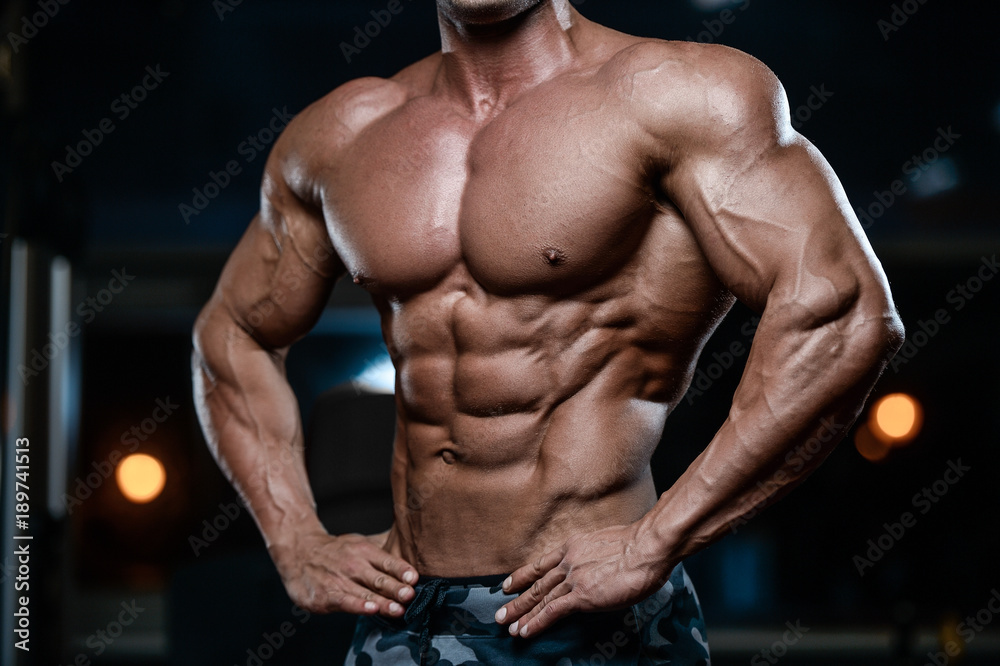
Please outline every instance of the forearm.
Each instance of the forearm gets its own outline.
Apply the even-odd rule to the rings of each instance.
[[[669,490],[664,493],[651,512],[641,522],[641,533],[653,550],[672,565],[741,526],[769,504],[782,497],[816,469],[848,431],[863,406],[864,400],[898,343],[898,325],[885,308],[863,308],[857,304],[844,315],[818,326],[811,317],[796,315],[794,307],[766,309],[741,382],[735,394],[729,416],[707,448]]]
[[[235,323],[223,309],[210,304],[200,318],[196,331],[192,367],[197,410],[209,446],[221,469],[240,494],[257,523],[272,555],[298,533],[322,530],[305,468],[303,436],[297,401],[285,377],[283,354],[265,349]]]

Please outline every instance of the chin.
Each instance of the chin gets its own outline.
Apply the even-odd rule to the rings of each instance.
[[[540,4],[547,0],[439,0],[438,4],[442,11],[449,17],[454,20],[465,23],[485,24],[508,20]]]

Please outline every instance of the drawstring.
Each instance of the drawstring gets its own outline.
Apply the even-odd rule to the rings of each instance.
[[[434,578],[419,590],[415,598],[409,605],[403,618],[408,624],[421,617],[422,625],[419,644],[420,650],[420,664],[424,665],[430,648],[430,624],[432,613],[441,608],[444,603],[447,590],[444,588],[446,580],[439,578]]]

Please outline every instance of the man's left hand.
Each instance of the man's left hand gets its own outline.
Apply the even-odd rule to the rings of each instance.
[[[582,611],[600,611],[624,608],[647,597],[663,585],[670,572],[666,562],[637,539],[637,524],[607,528],[570,537],[562,546],[543,555],[533,562],[514,571],[503,584],[504,592],[526,591],[496,612],[496,622],[509,625],[510,635],[533,636],[569,614]]]

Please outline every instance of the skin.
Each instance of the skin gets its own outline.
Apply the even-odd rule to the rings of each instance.
[[[199,414],[213,453],[252,511],[292,599],[305,609],[399,616],[413,596],[417,574],[457,576],[513,572],[504,586],[520,595],[496,614],[512,633],[530,637],[573,612],[625,607],[656,591],[676,564],[724,535],[731,524],[779,498],[816,469],[857,416],[871,387],[903,338],[887,282],[836,177],[817,149],[791,128],[787,101],[777,78],[758,61],[726,47],[639,39],[588,22],[564,1],[439,0],[443,50],[389,78],[352,80],[303,111],[280,137],[267,163],[259,213],[237,246],[195,328],[193,370]],[[396,370],[397,427],[392,472],[396,522],[383,535],[328,535],[318,520],[303,463],[302,427],[283,364],[289,347],[316,323],[336,279],[347,275],[371,293]],[[728,420],[682,477],[658,498],[648,464],[667,416],[684,395],[705,341],[737,298],[763,314]],[[821,434],[825,449],[804,464],[788,452]]]

